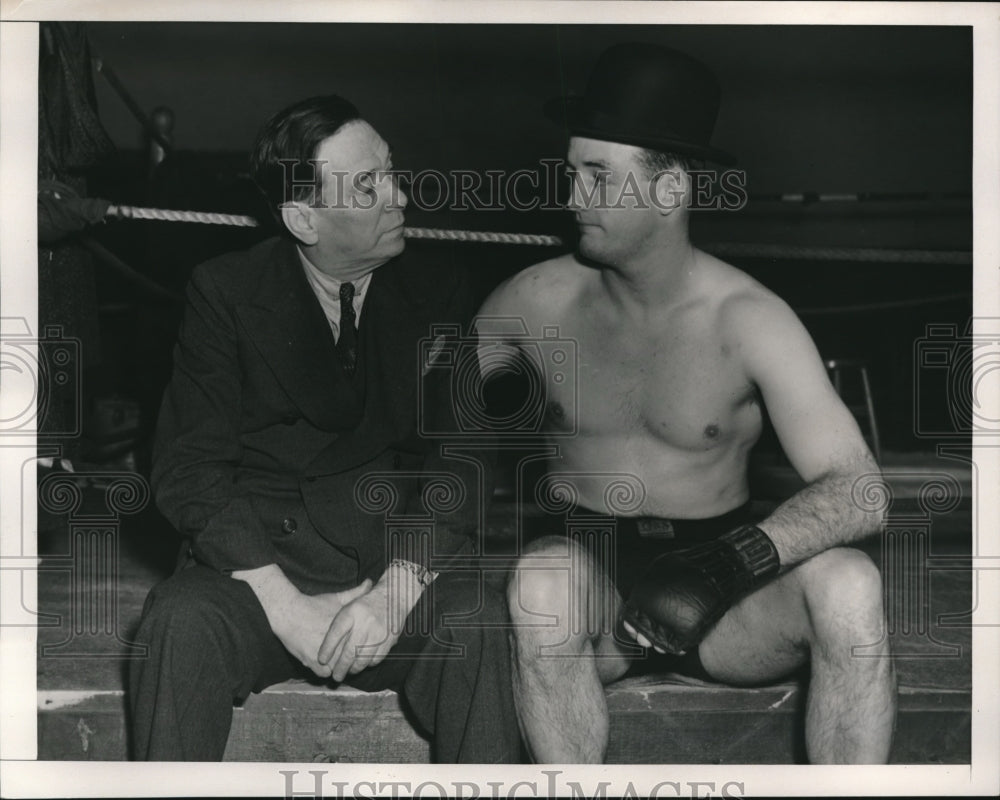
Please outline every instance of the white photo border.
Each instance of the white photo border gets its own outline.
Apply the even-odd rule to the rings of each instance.
[[[960,25],[973,27],[974,81],[974,317],[1000,319],[1000,224],[1000,25],[995,5],[987,3],[804,3],[522,2],[297,2],[158,0],[49,0],[4,2],[0,8],[0,281],[0,317],[21,316],[37,331],[36,223],[35,210],[37,147],[37,22],[44,20],[124,21],[417,22],[462,23],[686,24]],[[296,770],[294,789],[302,793],[312,787],[309,770],[325,772],[324,791],[336,797],[336,782],[368,795],[370,782],[435,782],[447,788],[456,781],[481,787],[482,796],[491,796],[487,781],[503,781],[503,796],[543,796],[554,778],[564,794],[566,778],[579,782],[590,797],[600,781],[608,781],[609,797],[633,790],[641,795],[662,781],[739,783],[747,795],[802,796],[995,794],[1000,788],[1000,714],[998,710],[1000,628],[975,625],[988,608],[1000,608],[1000,544],[980,540],[979,597],[974,619],[972,765],[867,767],[688,765],[646,766],[490,766],[232,763],[171,765],[157,764],[36,761],[35,636],[32,628],[0,628],[0,778],[3,797],[204,796],[285,795],[287,777],[281,771]],[[31,559],[33,542],[21,549],[22,533],[35,531],[34,497],[10,495],[21,483],[18,455],[0,448],[0,559]],[[973,445],[980,487],[1000,486],[1000,447],[977,436]],[[978,532],[1000,531],[996,498],[981,491],[975,513]],[[985,399],[991,409],[1000,409],[997,385]],[[27,598],[34,595],[30,575],[22,586]],[[429,783],[423,796],[439,796]]]

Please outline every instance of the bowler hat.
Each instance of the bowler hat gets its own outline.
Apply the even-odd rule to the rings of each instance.
[[[735,164],[735,157],[709,145],[719,108],[720,90],[716,77],[704,64],[679,51],[646,43],[617,44],[603,52],[595,64],[584,95],[555,98],[545,104],[545,113],[550,119],[567,127],[571,134],[703,158],[723,164]]]

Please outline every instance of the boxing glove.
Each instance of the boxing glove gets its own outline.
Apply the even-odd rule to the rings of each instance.
[[[623,611],[623,619],[655,645],[670,653],[682,653],[696,645],[738,597],[780,572],[780,561],[776,548],[768,536],[757,527],[747,525],[708,542],[666,553],[656,558],[631,592]]]

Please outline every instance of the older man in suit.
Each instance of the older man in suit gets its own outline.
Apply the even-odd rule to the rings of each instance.
[[[422,436],[416,413],[421,390],[435,431],[456,431],[447,382],[421,386],[420,342],[436,323],[461,326],[472,315],[471,298],[461,273],[440,264],[416,264],[404,252],[403,219],[406,198],[393,179],[390,147],[347,100],[331,96],[308,99],[278,113],[263,127],[253,150],[251,171],[286,234],[196,268],[157,430],[153,476],[157,504],[186,541],[176,574],[152,589],[137,638],[150,646],[149,658],[135,662],[130,677],[134,756],[144,760],[215,760],[223,758],[235,702],[275,682],[308,673],[368,690],[400,690],[418,722],[432,734],[436,760],[448,762],[517,761],[520,743],[511,694],[505,605],[474,569],[482,510],[491,486],[487,457],[444,458],[440,439]],[[411,527],[387,526],[378,497],[391,497]],[[433,481],[451,487],[452,500],[431,520]]]

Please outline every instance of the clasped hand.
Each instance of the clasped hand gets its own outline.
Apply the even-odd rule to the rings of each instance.
[[[319,677],[329,677],[332,671],[328,665],[320,662],[318,658],[319,647],[333,622],[342,610],[372,591],[372,581],[367,579],[356,587],[342,592],[307,595],[294,590],[288,600],[280,606],[272,621],[272,628],[287,650]]]
[[[284,610],[271,626],[286,648],[316,675],[340,682],[349,674],[355,674],[366,668],[381,663],[398,640],[407,616],[419,598],[422,588],[410,572],[389,568],[375,586],[369,578],[356,587],[342,592],[306,596],[295,591],[295,598],[283,606]]]
[[[334,681],[341,682],[349,674],[355,674],[368,667],[380,664],[398,640],[408,610],[389,589],[387,580],[381,580],[370,591],[343,606],[334,618],[319,648],[317,657],[319,664],[329,670],[328,674]]]

